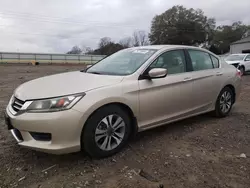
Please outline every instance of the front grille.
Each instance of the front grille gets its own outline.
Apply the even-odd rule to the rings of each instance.
[[[12,106],[12,107],[15,112],[19,112],[20,111],[22,107],[25,102],[19,99],[15,98],[14,99],[14,100],[11,106]]]

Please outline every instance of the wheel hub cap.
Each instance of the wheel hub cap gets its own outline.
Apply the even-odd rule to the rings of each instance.
[[[105,117],[101,120],[96,128],[95,133],[95,141],[98,147],[102,150],[107,151],[112,150],[118,146],[119,146],[123,139],[125,134],[125,122],[119,115],[113,114]]]
[[[108,136],[112,136],[114,132],[114,129],[110,128],[108,128],[107,131]]]
[[[222,95],[220,99],[220,108],[223,113],[227,113],[230,109],[232,104],[232,97],[230,92],[226,91],[222,94]]]

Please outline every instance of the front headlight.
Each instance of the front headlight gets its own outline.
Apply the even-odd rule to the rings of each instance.
[[[85,94],[83,93],[84,94],[80,94],[65,96],[59,97],[46,99],[36,100],[32,101],[26,109],[26,111],[31,112],[49,112],[60,111],[69,109],[75,105]]]

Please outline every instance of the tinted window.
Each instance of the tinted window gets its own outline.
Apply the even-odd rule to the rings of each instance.
[[[209,54],[208,53],[196,50],[188,50],[189,53],[191,58],[193,69],[195,71],[211,69],[213,69],[213,66],[212,61]]]
[[[210,55],[213,62],[214,68],[219,68],[219,60],[215,57],[212,55]]]
[[[150,69],[155,68],[166,68],[169,75],[170,74],[175,74],[185,72],[185,69],[186,65],[184,51],[182,50],[174,50],[176,51],[171,51],[164,53],[157,58],[150,66]]]

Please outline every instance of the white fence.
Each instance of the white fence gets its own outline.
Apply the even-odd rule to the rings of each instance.
[[[98,55],[85,55],[65,54],[55,54],[35,53],[26,53],[4,52],[0,52],[0,64],[3,63],[32,63],[37,62],[43,64],[63,64],[67,63],[78,64],[92,64],[104,58],[106,56]]]

